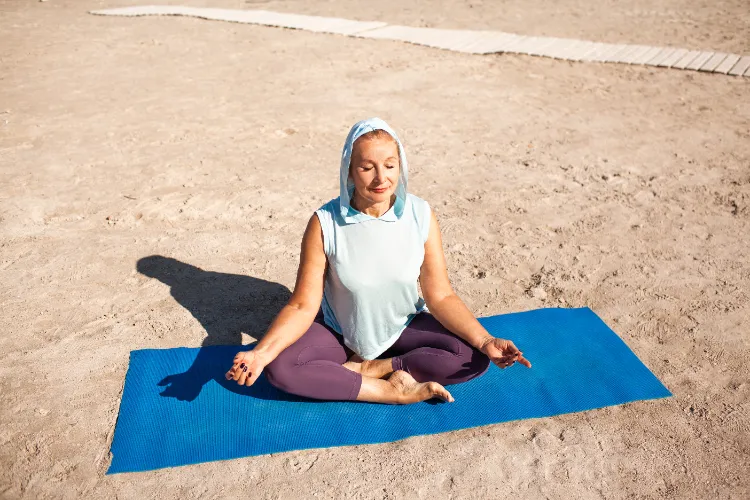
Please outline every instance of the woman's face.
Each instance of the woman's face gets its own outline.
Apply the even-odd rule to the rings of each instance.
[[[389,202],[397,187],[399,178],[400,167],[398,149],[395,140],[387,138],[365,138],[357,139],[354,144],[351,158],[350,177],[353,181],[356,193],[362,200],[373,204],[378,203]]]

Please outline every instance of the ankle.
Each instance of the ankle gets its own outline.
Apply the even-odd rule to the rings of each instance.
[[[344,363],[343,362],[342,366],[347,369],[356,373],[364,374],[363,373],[363,368],[362,363],[350,361],[348,361]]]
[[[382,378],[390,374],[394,371],[392,367],[392,358],[388,358],[386,359],[380,359],[364,361],[362,363],[362,373],[374,378]]]
[[[359,401],[364,401],[391,404],[402,404],[406,403],[406,395],[394,385],[387,380],[363,376],[361,387],[356,399]]]

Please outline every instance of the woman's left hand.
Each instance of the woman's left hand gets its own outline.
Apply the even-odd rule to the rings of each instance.
[[[485,342],[479,350],[489,357],[492,362],[502,369],[512,366],[516,361],[530,369],[531,363],[523,357],[523,354],[511,341],[493,337]]]

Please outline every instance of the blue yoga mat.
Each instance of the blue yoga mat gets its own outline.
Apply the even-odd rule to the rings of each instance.
[[[575,309],[544,309],[478,319],[492,335],[513,340],[534,366],[530,369],[517,365],[503,371],[493,365],[483,376],[465,383],[448,386],[456,402],[448,404],[436,400],[403,406],[356,402],[325,402],[289,395],[272,387],[262,375],[252,387],[242,387],[223,379],[239,347],[225,346],[132,351],[112,446],[113,459],[108,473],[139,471],[293,450],[396,441],[414,435],[431,434],[519,419],[549,416],[672,395],[614,332],[588,308]]]

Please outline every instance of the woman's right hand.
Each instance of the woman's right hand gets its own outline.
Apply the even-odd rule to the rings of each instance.
[[[227,380],[234,380],[240,385],[250,386],[255,382],[266,365],[270,363],[270,360],[267,360],[262,356],[252,351],[244,351],[237,353],[234,359],[232,368],[227,372],[225,376]]]

